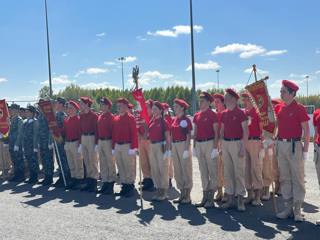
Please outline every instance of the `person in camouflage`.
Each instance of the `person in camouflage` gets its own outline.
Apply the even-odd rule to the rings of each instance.
[[[42,161],[43,169],[45,177],[43,181],[40,183],[46,186],[52,184],[53,180],[54,165],[53,156],[53,141],[51,133],[50,134],[48,123],[43,113],[41,111],[38,117],[38,121],[39,129],[38,133],[40,152],[40,157]]]
[[[25,178],[24,173],[25,170],[24,163],[22,147],[22,142],[21,140],[22,134],[20,134],[22,130],[23,124],[23,120],[20,116],[20,106],[16,104],[12,104],[10,108],[10,114],[11,118],[10,121],[9,142],[9,150],[11,158],[13,165],[13,170],[14,175],[13,176],[9,181],[18,182],[23,182]]]
[[[24,151],[25,158],[27,159],[28,165],[29,175],[30,175],[29,179],[26,183],[32,184],[36,184],[38,181],[39,166],[38,157],[38,146],[39,142],[38,133],[39,129],[38,125],[38,121],[35,117],[36,112],[36,108],[34,106],[30,105],[29,104],[26,111],[27,119],[24,123],[23,125],[23,129],[24,130],[19,133],[22,134],[22,143]]]
[[[65,143],[65,139],[63,142],[57,142],[57,146],[60,157],[62,167],[67,184],[69,183],[71,178],[70,169],[67,160],[66,153],[64,147]],[[58,127],[62,130],[60,131],[63,132],[64,122],[65,117],[66,119],[66,113],[64,112],[65,108],[66,101],[64,98],[58,97],[56,103],[55,107],[56,109],[56,119]],[[63,187],[64,183],[63,178],[61,172],[61,167],[58,160],[59,168],[59,179],[55,182],[54,186],[57,187]],[[64,135],[63,138],[64,139]]]

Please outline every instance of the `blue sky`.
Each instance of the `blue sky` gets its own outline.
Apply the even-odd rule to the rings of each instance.
[[[123,56],[128,57],[125,66],[125,84],[128,88],[132,86],[129,77],[132,67],[138,63],[142,72],[141,83],[144,88],[175,85],[191,86],[191,71],[187,71],[191,61],[190,52],[189,12],[188,0],[89,0],[48,0],[52,59],[52,70],[54,74],[54,91],[56,92],[72,82],[87,88],[108,87],[121,88],[121,69],[117,58]],[[214,87],[217,81],[216,70],[220,68],[220,83],[222,87],[242,88],[246,83],[250,75],[244,71],[256,63],[263,77],[267,73],[270,77],[268,84],[272,97],[278,96],[280,79],[292,79],[300,84],[302,94],[306,94],[305,75],[309,75],[309,93],[319,93],[320,79],[320,19],[319,15],[320,1],[314,0],[305,1],[289,0],[278,1],[194,0],[195,48],[195,57],[197,65],[196,77],[197,87],[203,89]],[[48,78],[45,31],[44,0],[0,0],[0,98],[6,98],[10,100],[27,100],[36,98],[39,90],[46,82]]]

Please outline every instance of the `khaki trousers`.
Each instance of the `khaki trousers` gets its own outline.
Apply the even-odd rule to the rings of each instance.
[[[192,157],[191,152],[189,147],[189,156],[187,159],[183,159],[183,154],[185,146],[185,141],[182,142],[172,143],[172,157],[174,168],[174,174],[175,180],[177,184],[177,188],[181,190],[184,189],[191,189],[193,185],[192,166]]]
[[[203,191],[216,191],[218,187],[218,176],[217,165],[218,157],[217,157],[213,159],[211,157],[211,153],[213,149],[213,140],[205,142],[196,142],[196,147],[195,149],[198,160],[200,172]]]
[[[140,138],[139,141],[139,156],[141,164],[141,168],[143,176],[143,178],[151,178],[151,169],[149,156],[150,148],[150,142],[149,140]]]
[[[319,186],[320,186],[320,147],[316,145],[314,151],[314,161],[317,174]]]
[[[9,171],[11,169],[11,165],[12,165],[9,151],[9,147],[7,146],[6,148],[3,143],[4,142],[0,142],[0,171]]]
[[[116,163],[118,168],[120,179],[120,183],[123,184],[134,184],[136,177],[136,155],[129,156],[128,152],[130,148],[130,144],[125,144],[121,145],[117,144],[115,146],[115,155]]]
[[[272,172],[273,177],[273,181],[278,182],[279,182],[279,174],[280,176],[279,170],[278,161],[276,157],[276,154],[275,147],[272,148],[273,153],[272,158],[272,168],[273,174]]]
[[[245,179],[246,187],[249,191],[249,189],[254,190],[258,190],[263,188],[263,181],[262,172],[263,162],[263,158],[259,156],[259,155],[261,148],[261,141],[259,140],[249,140],[247,146],[246,145],[247,155],[246,154]]]
[[[263,175],[263,186],[265,187],[269,187],[271,184],[273,180],[273,159],[274,157],[269,155],[268,150],[269,149],[265,149],[265,156],[263,160],[263,171],[262,169]]]
[[[217,159],[218,178],[218,187],[221,188],[224,186],[224,165],[222,155],[223,154],[219,153],[218,160]]]
[[[172,179],[174,175],[174,172],[173,161],[171,157],[169,159],[169,178]]]
[[[238,157],[241,143],[240,141],[228,141],[222,140],[222,151],[224,163],[224,176],[225,192],[229,195],[238,195],[245,196],[246,192],[245,185],[245,157],[242,158]]]
[[[291,142],[277,141],[276,148],[277,156],[280,172],[280,183],[282,195],[284,200],[288,200],[293,198],[293,202],[303,202],[305,197],[304,169],[303,153],[302,146],[302,142],[295,142],[295,150],[293,154],[292,144]]]
[[[152,178],[155,186],[158,189],[168,189],[169,185],[169,160],[168,158],[164,158],[163,148],[163,144],[161,143],[156,143],[154,144],[150,144],[149,158],[150,160]]]
[[[78,147],[79,145],[77,141],[73,142],[66,142],[64,146],[71,175],[72,178],[81,179],[85,178],[84,177],[84,171],[83,160],[81,156],[78,152]]]
[[[115,160],[113,156],[112,155],[112,141],[110,140],[99,140],[98,144],[100,165],[100,173],[102,181],[103,182],[115,182],[116,180],[116,171]]]
[[[82,147],[82,151],[84,162],[86,169],[86,177],[98,180],[99,179],[99,175],[98,158],[97,154],[95,151],[95,136],[86,136],[82,135],[81,140]]]

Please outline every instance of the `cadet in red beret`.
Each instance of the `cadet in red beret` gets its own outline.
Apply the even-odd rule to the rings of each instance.
[[[68,187],[71,189],[77,189],[79,188],[84,177],[84,171],[83,160],[80,153],[78,151],[81,139],[81,131],[80,118],[78,114],[80,107],[77,102],[71,100],[66,104],[67,110],[67,116],[64,120],[64,128],[63,128],[65,139],[65,146],[64,146],[68,162],[69,168],[70,166],[71,179]]]
[[[244,200],[244,196],[246,195],[245,182],[245,149],[248,139],[248,129],[247,118],[245,114],[238,106],[239,95],[233,89],[226,89],[225,102],[227,109],[222,113],[221,120],[221,127],[222,149],[222,155],[224,163],[225,192],[228,196],[228,201],[221,206],[224,210],[233,206],[234,197],[237,196],[238,201],[237,206],[238,211],[245,211]]]
[[[172,156],[174,168],[174,176],[176,181],[177,187],[180,191],[180,197],[174,201],[174,203],[189,204],[191,203],[191,190],[193,186],[192,169],[192,156],[190,146],[192,124],[190,120],[186,115],[186,110],[189,106],[184,100],[180,99],[175,99],[173,107],[176,117],[174,117],[171,127],[172,141]]]
[[[301,207],[304,201],[305,196],[304,167],[304,162],[308,157],[308,152],[310,132],[308,123],[309,119],[308,115],[304,106],[299,103],[294,99],[299,88],[294,82],[287,80],[283,80],[281,90],[280,89],[281,98],[284,102],[277,113],[278,127],[277,140],[276,144],[277,152],[277,157],[280,173],[280,186],[285,208],[282,212],[278,213],[276,217],[283,219],[287,218],[294,213],[294,219],[299,222],[304,220],[303,216],[301,212]]]
[[[320,109],[318,109],[314,111],[313,116],[313,123],[315,131],[314,136],[314,161],[318,179],[318,183],[320,187]],[[320,225],[320,220],[319,220],[315,223],[318,225]]]
[[[122,188],[119,195],[125,197],[130,197],[134,195],[134,184],[136,176],[136,151],[138,147],[137,131],[135,118],[128,110],[129,101],[125,98],[121,98],[117,100],[117,106],[118,114],[114,118],[112,128],[112,145],[113,149],[112,152],[115,157],[117,166],[119,171],[120,181]]]
[[[200,207],[210,208],[214,207],[214,194],[218,188],[217,159],[218,161],[218,118],[215,112],[211,110],[210,106],[213,99],[211,95],[206,92],[202,92],[199,97],[199,101],[200,111],[195,114],[193,119],[194,125],[194,148],[193,150],[194,154],[198,159],[201,178],[203,194],[202,201],[195,206]]]
[[[82,191],[95,192],[97,187],[97,181],[99,177],[98,160],[97,156],[98,150],[98,140],[97,125],[98,115],[91,110],[90,108],[93,102],[93,100],[89,97],[80,97],[80,107],[81,111],[80,115],[81,135],[81,143],[78,149],[79,153],[82,153],[83,158],[86,171],[86,176],[85,183],[81,189]]]
[[[218,166],[218,191],[214,201],[218,201],[226,202],[227,198],[226,194],[223,194],[224,180],[224,170],[223,160],[221,152],[221,145],[222,143],[220,138],[221,124],[221,119],[222,113],[225,109],[224,99],[224,95],[217,93],[216,93],[211,96],[213,96],[213,100],[212,104],[217,114],[218,120],[218,143],[219,155],[217,164]]]
[[[247,145],[246,146],[246,163],[245,170],[246,168],[245,178],[246,188],[248,192],[248,196],[245,203],[249,204],[250,203],[255,206],[261,206],[261,196],[263,185],[263,177],[262,173],[264,156],[264,151],[265,151],[262,147],[262,123],[259,114],[252,104],[249,93],[244,92],[241,95],[245,113],[249,120],[248,121],[249,136]]]
[[[102,97],[100,100],[100,109],[102,113],[98,118],[97,124],[98,134],[98,147],[100,166],[100,174],[103,185],[99,191],[99,193],[106,194],[114,194],[114,185],[116,178],[116,170],[115,163],[114,159],[112,155],[112,132],[113,116],[110,111],[112,106],[112,102],[106,97]]]
[[[156,201],[162,201],[167,199],[167,193],[169,185],[168,166],[169,168],[169,158],[171,158],[171,151],[170,128],[168,122],[164,119],[163,114],[163,107],[161,103],[154,100],[152,110],[153,114],[150,122],[148,128],[148,133],[150,141],[149,160],[150,158],[151,173],[154,184],[156,188],[156,192],[152,199]]]

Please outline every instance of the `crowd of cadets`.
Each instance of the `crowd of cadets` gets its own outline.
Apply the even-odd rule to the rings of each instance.
[[[117,100],[117,115],[110,113],[112,103],[106,96],[100,99],[100,113],[95,113],[91,108],[93,101],[88,97],[81,97],[79,102],[58,98],[55,103],[56,119],[64,141],[58,142],[56,155],[60,156],[59,169],[59,177],[54,186],[64,187],[63,174],[67,184],[67,189],[77,189],[104,194],[114,194],[114,185],[118,178],[121,186],[120,196],[127,197],[133,196],[136,176],[136,155],[138,150],[140,164],[143,176],[142,191],[154,191],[153,201],[162,201],[167,199],[167,191],[171,187],[173,176],[180,195],[173,203],[191,204],[191,191],[193,186],[192,155],[198,159],[203,193],[202,200],[195,206],[209,208],[215,207],[214,201],[222,202],[221,208],[226,209],[235,207],[240,211],[245,211],[245,204],[262,205],[261,200],[270,200],[270,186],[275,182],[275,192],[282,195],[284,209],[278,213],[277,217],[283,219],[293,216],[295,221],[303,221],[301,206],[305,198],[304,163],[307,157],[309,141],[308,115],[304,107],[294,99],[299,87],[291,81],[283,80],[281,91],[281,100],[272,100],[277,120],[278,128],[273,140],[265,139],[262,133],[262,122],[247,92],[239,94],[231,89],[225,89],[225,95],[202,92],[199,97],[200,109],[191,120],[185,113],[189,106],[183,99],[175,99],[173,105],[174,117],[169,116],[169,104],[151,100],[146,101],[150,123],[136,116],[132,105],[125,97]],[[31,105],[24,109],[13,103],[10,107],[10,132],[7,138],[1,136],[0,153],[3,177],[7,177],[10,167],[9,155],[12,159],[13,171],[11,181],[20,182],[25,180],[25,159],[29,175],[28,183],[35,184],[38,180],[40,157],[44,176],[43,185],[51,185],[53,181],[54,144],[46,120],[41,112]],[[315,110],[313,118],[315,128],[314,157],[318,176],[320,180],[320,110]],[[101,188],[97,190],[97,182],[101,178]],[[239,103],[240,97],[244,108],[240,110]]]

